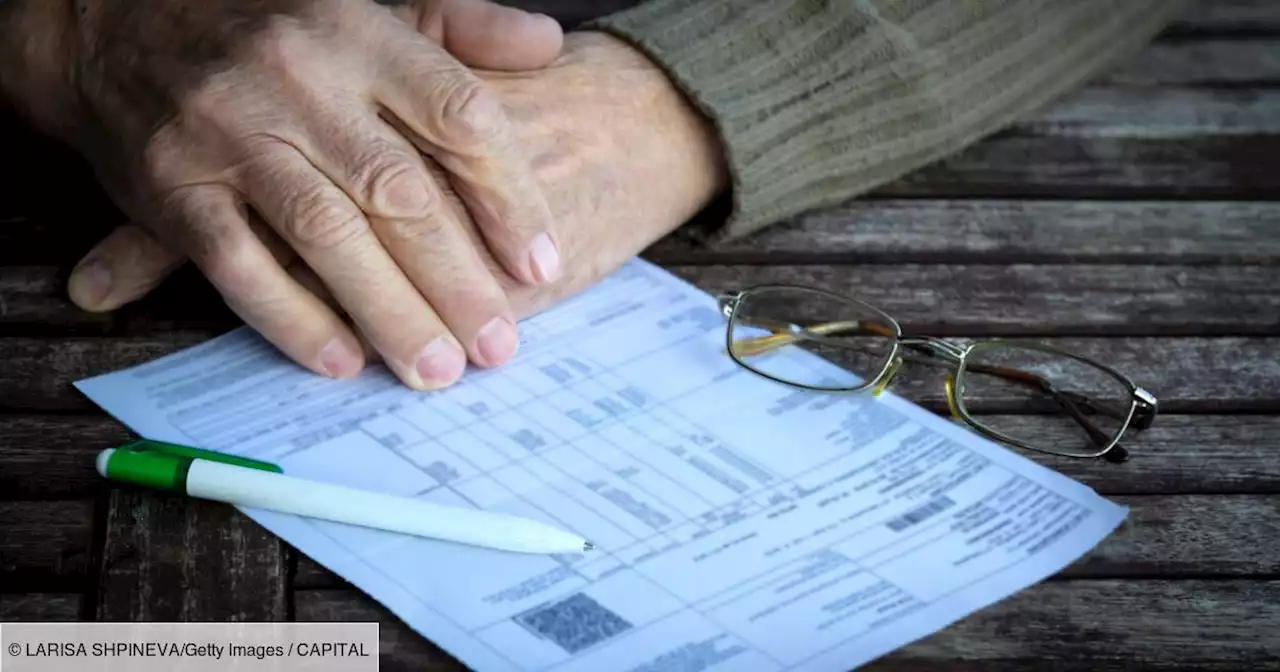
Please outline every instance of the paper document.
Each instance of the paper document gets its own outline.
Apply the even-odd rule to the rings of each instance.
[[[598,545],[589,555],[566,557],[506,553],[255,510],[246,514],[380,602],[419,633],[477,671],[846,671],[927,635],[1064,568],[1113,531],[1127,512],[1078,483],[889,393],[842,395],[798,391],[736,366],[725,352],[725,321],[712,297],[649,263],[635,259],[590,289],[522,323],[518,358],[498,369],[473,371],[457,386],[433,393],[413,393],[380,366],[351,381],[326,380],[294,365],[247,328],[141,366],[77,383],[91,399],[142,436],[274,461],[288,474],[451,504],[496,510],[543,520],[580,533]],[[833,364],[792,348],[785,365],[835,371]]]

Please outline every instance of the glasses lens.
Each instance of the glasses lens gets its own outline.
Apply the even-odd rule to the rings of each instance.
[[[888,362],[896,342],[897,328],[885,314],[862,303],[817,290],[788,288],[758,288],[742,296],[730,327],[730,351],[736,360],[758,373],[780,380],[817,389],[844,390],[859,388],[879,374]]]
[[[958,394],[966,411],[979,424],[1005,437],[1046,452],[1083,457],[1099,455],[1123,430],[1131,409],[1131,391],[1127,383],[1107,370],[1063,354],[1027,347],[993,344],[976,346],[966,358]]]

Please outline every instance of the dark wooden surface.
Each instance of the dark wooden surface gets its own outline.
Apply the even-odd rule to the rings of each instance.
[[[1126,466],[1034,457],[1132,508],[1131,519],[1099,548],[1059,575],[871,665],[870,669],[939,670],[1280,669],[1280,1],[1204,1],[1138,55],[1066,99],[978,145],[849,204],[810,215],[713,252],[665,239],[644,255],[709,291],[752,279],[798,280],[853,290],[899,316],[906,326],[964,339],[1013,334],[1040,337],[1110,361],[1161,396],[1163,414]],[[379,620],[383,625],[383,669],[461,669],[371,600],[226,506],[113,491],[96,479],[91,456],[129,434],[77,395],[69,383],[195,344],[237,324],[198,277],[183,272],[149,300],[108,317],[82,314],[64,299],[65,273],[94,240],[119,220],[76,158],[5,119],[0,129],[6,159],[21,169],[0,185],[0,620]],[[544,0],[523,3],[571,23],[630,3]],[[939,385],[925,374],[900,378],[897,390],[937,409]]]

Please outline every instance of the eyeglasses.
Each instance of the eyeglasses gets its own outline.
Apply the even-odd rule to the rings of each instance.
[[[890,383],[905,359],[955,369],[946,379],[946,401],[952,416],[986,437],[1025,449],[1061,456],[1123,462],[1130,457],[1120,441],[1127,431],[1148,429],[1157,415],[1157,398],[1111,367],[1049,345],[999,340],[963,345],[928,336],[904,336],[898,323],[882,311],[858,299],[810,287],[791,285],[759,285],[718,297],[721,312],[727,318],[726,349],[735,362],[754,373],[792,387],[825,392],[857,392],[871,389],[878,396]]]

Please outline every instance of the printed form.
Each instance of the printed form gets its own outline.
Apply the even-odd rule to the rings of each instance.
[[[889,393],[842,395],[798,391],[750,373],[733,363],[724,350],[726,322],[712,297],[649,263],[635,259],[590,289],[522,323],[521,353],[503,368],[470,372],[462,383],[441,392],[413,393],[379,366],[348,382],[324,379],[295,366],[247,327],[144,365],[77,383],[91,399],[142,436],[270,460],[292,475],[541,519],[577,531],[598,545],[582,556],[536,556],[495,551],[256,510],[244,513],[380,602],[419,633],[477,671],[654,672],[797,670],[843,672],[917,640],[1056,572],[1087,552],[1118,526],[1128,512],[1078,483]],[[790,348],[786,365],[848,375],[818,357]]]

